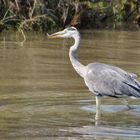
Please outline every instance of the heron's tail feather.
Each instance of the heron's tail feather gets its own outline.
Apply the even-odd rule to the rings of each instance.
[[[135,97],[140,98],[140,84],[138,83],[135,85],[125,82],[123,83],[126,85],[123,86],[124,90],[122,90],[126,92],[124,93],[128,95],[128,96],[132,96]]]
[[[140,82],[138,82],[135,78],[135,83],[140,89]]]

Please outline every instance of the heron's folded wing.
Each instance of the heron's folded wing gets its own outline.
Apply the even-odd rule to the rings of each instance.
[[[104,96],[108,96],[119,97],[123,95],[133,96],[138,97],[140,97],[140,83],[134,78],[132,74],[128,73],[125,71],[117,67],[112,66],[104,64],[98,63],[93,63],[87,66],[87,70],[86,74],[84,78],[86,84],[91,92],[93,92],[96,94]]]
[[[98,71],[92,70],[88,71],[88,72],[85,77],[85,82],[88,87],[90,91],[95,92],[101,95],[112,96],[116,96],[116,94],[122,94],[120,90],[122,82],[125,79],[115,71],[110,69],[105,69],[103,70]]]

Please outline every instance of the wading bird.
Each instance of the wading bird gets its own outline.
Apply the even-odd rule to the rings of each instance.
[[[119,68],[114,66],[101,63],[91,63],[87,65],[86,66],[80,63],[77,59],[77,50],[79,49],[80,45],[80,35],[78,31],[75,27],[69,27],[61,31],[60,31],[50,35],[47,36],[50,38],[73,38],[75,41],[74,45],[70,47],[69,54],[69,56],[71,63],[76,71],[84,80],[86,85],[93,94],[94,92],[96,99],[96,114],[99,109],[100,111],[100,97],[104,96],[108,96],[118,98],[125,96],[128,96],[138,98],[140,97],[140,84],[136,79],[137,76],[135,74],[131,73],[129,73]]]

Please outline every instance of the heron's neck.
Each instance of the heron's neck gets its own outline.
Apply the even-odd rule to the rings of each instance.
[[[80,37],[78,33],[77,35],[76,35],[73,37],[75,41],[74,45],[72,46],[71,47],[69,51],[69,54],[70,60],[74,68],[79,75],[83,77],[85,72],[85,66],[80,63],[77,59],[77,51],[80,46],[79,47],[80,41]]]

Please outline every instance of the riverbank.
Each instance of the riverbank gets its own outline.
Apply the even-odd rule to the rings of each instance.
[[[42,32],[46,32],[55,28],[60,28],[68,26],[75,26],[82,29],[87,28],[122,28],[125,26],[123,25],[134,26],[139,27],[140,23],[140,2],[137,0],[128,1],[124,0],[114,0],[116,1],[108,0],[104,0],[100,1],[96,0],[90,0],[86,1],[80,0],[76,1],[68,0],[69,1],[63,0],[50,0],[46,1],[36,0],[25,1],[17,0],[11,1],[13,0],[3,0],[1,1],[0,2],[0,32],[4,31],[5,30],[16,30],[17,32],[21,32],[30,30]]]

